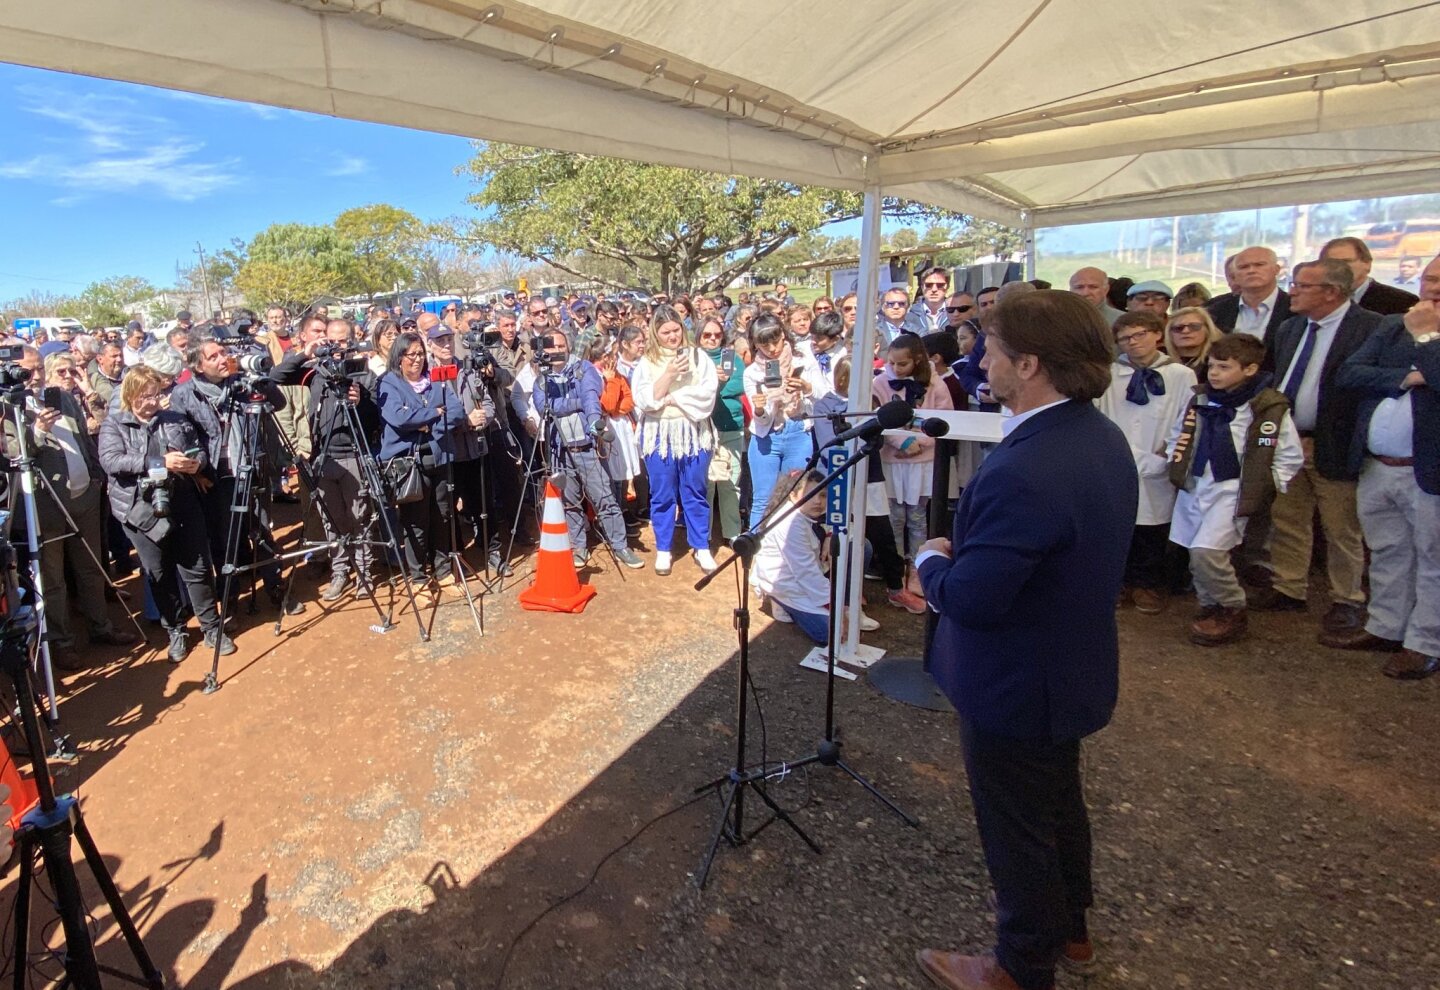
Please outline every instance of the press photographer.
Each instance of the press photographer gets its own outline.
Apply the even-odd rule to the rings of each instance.
[[[117,629],[110,621],[105,604],[106,581],[97,561],[103,550],[101,533],[104,478],[95,443],[86,427],[87,413],[70,393],[68,379],[77,374],[73,359],[66,353],[52,354],[46,363],[52,376],[41,377],[39,351],[26,345],[18,361],[6,363],[4,377],[11,381],[28,374],[23,395],[10,394],[5,401],[5,455],[13,460],[18,454],[12,401],[21,406],[26,446],[40,479],[34,492],[40,547],[41,577],[47,600],[46,621],[54,666],[71,673],[86,666],[76,650],[66,578],[67,568],[73,574],[78,592],[75,603],[88,626],[90,643],[129,646],[137,641],[135,634]],[[19,480],[12,475],[8,491],[15,495],[20,492]],[[18,497],[11,510],[20,518]],[[74,531],[66,518],[66,511],[74,522]]]
[[[314,495],[324,506],[321,518],[329,541],[364,536],[372,510],[365,488],[364,458],[374,458],[382,422],[374,399],[376,378],[369,366],[369,343],[354,340],[354,325],[344,319],[328,321],[325,337],[309,337],[300,347],[291,349],[271,374],[279,386],[308,389],[310,413],[308,427],[317,444],[310,463],[315,485]],[[368,542],[353,539],[331,550],[331,578],[319,597],[326,603],[343,598],[353,575],[355,598],[370,597],[373,587],[373,550]]]
[[[286,399],[269,375],[271,364],[267,352],[235,324],[221,330],[226,336],[196,339],[186,353],[186,362],[193,375],[171,392],[171,409],[184,414],[194,426],[216,481],[208,490],[202,481],[202,503],[212,555],[218,569],[226,562],[226,545],[237,488],[237,471],[248,468],[255,475],[248,479],[254,497],[236,548],[234,566],[248,565],[257,558],[264,561],[258,570],[271,603],[291,615],[305,611],[302,603],[284,598],[267,504],[273,477],[267,476],[267,458],[257,458],[258,463],[247,464],[243,441],[249,424],[240,422],[242,417],[259,417],[258,428],[266,450],[280,445],[267,410],[285,409]]]
[[[502,554],[499,529],[488,517],[487,469],[489,448],[488,435],[496,414],[495,398],[489,386],[495,379],[496,366],[485,346],[467,347],[464,361],[457,359],[454,332],[450,325],[440,322],[431,314],[421,314],[417,325],[426,336],[432,379],[456,392],[466,413],[466,420],[454,426],[455,452],[453,475],[458,513],[471,522],[477,542],[484,541],[490,567],[507,577],[514,573]],[[473,344],[484,345],[484,332],[477,329]]]
[[[210,459],[191,421],[176,409],[161,409],[161,396],[166,384],[161,375],[146,366],[133,367],[120,387],[120,407],[101,424],[97,461],[108,477],[110,507],[136,549],[169,640],[168,657],[175,662],[183,660],[189,651],[177,581],[184,581],[190,602],[203,630],[206,647],[214,648],[218,636],[221,654],[234,653],[235,645],[220,629],[201,491],[212,484],[206,473]]]
[[[568,335],[555,329],[538,339],[543,351],[537,359],[539,369],[534,386],[532,402],[535,419],[527,420],[527,428],[537,437],[542,429],[551,477],[559,483],[565,508],[566,522],[577,568],[585,565],[589,554],[584,500],[590,500],[604,537],[620,564],[636,570],[645,564],[628,546],[624,521],[596,446],[607,428],[601,404],[603,378],[593,365],[572,355]]]

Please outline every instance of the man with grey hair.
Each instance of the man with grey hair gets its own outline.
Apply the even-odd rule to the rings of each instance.
[[[1290,316],[1290,296],[1277,285],[1281,267],[1274,250],[1263,246],[1250,246],[1238,253],[1233,263],[1234,281],[1239,290],[1217,296],[1205,307],[1219,329],[1225,332],[1246,332],[1261,338],[1273,354],[1271,333]]]
[[[1096,267],[1084,267],[1071,274],[1069,281],[1069,291],[1080,296],[1095,305],[1108,325],[1113,325],[1114,321],[1121,315],[1121,311],[1110,305],[1108,301],[1110,282],[1107,273]]]
[[[909,296],[906,288],[897,286],[886,290],[882,295],[882,301],[876,325],[877,340],[886,348],[902,333],[910,333],[920,336],[927,332],[925,326],[909,312]]]
[[[1290,401],[1292,416],[1301,438],[1305,456],[1304,466],[1272,503],[1270,549],[1273,572],[1272,586],[1251,593],[1251,609],[1305,612],[1313,536],[1313,521],[1317,508],[1326,542],[1330,605],[1321,623],[1326,633],[1351,632],[1363,628],[1365,599],[1362,587],[1364,552],[1356,499],[1357,472],[1351,463],[1350,450],[1358,413],[1359,394],[1335,384],[1340,368],[1381,322],[1381,317],[1351,302],[1354,280],[1351,268],[1337,259],[1299,264],[1292,285],[1292,316],[1274,331],[1274,356],[1279,388]]]

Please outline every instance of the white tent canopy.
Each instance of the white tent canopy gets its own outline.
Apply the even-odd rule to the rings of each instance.
[[[487,4],[482,0],[72,0],[12,0],[0,7],[0,59],[300,109],[471,136],[860,190],[868,185],[1019,227],[1422,191],[1440,186],[1440,3],[1372,0],[1355,9],[1306,0],[1279,3],[1040,0],[939,4],[909,0],[792,0],[788,3],[582,0]]]

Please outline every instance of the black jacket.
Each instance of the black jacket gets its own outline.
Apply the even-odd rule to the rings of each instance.
[[[166,453],[201,448],[197,458],[203,471],[209,462],[192,423],[186,416],[173,410],[160,410],[148,423],[141,422],[132,412],[121,410],[111,413],[100,426],[98,460],[109,479],[109,498],[112,512],[118,520],[124,521],[135,501],[138,481],[148,471],[151,464],[161,464]],[[175,484],[194,485],[193,478],[175,475]]]
[[[1340,322],[1322,367],[1315,427],[1313,431],[1314,463],[1321,476],[1331,480],[1350,481],[1358,478],[1358,465],[1353,463],[1350,450],[1361,396],[1359,392],[1337,384],[1336,380],[1343,363],[1355,353],[1381,322],[1382,316],[1352,304]],[[1304,337],[1308,323],[1308,317],[1295,315],[1279,326],[1273,334],[1273,350],[1277,388],[1284,384],[1283,379]]]
[[[171,394],[171,409],[182,413],[192,421],[201,444],[208,457],[208,462],[218,475],[222,462],[222,442],[223,436],[219,413],[209,400],[198,391],[193,373],[192,378],[175,386]],[[286,402],[284,395],[270,379],[261,379],[259,387],[260,393],[276,410],[285,408]],[[240,377],[233,376],[225,382],[227,386]],[[270,421],[268,417],[262,423]],[[267,438],[267,446],[271,445]]]
[[[305,385],[310,389],[311,405],[312,459],[317,460],[322,452],[335,456],[349,456],[359,449],[344,408],[348,400],[345,395],[329,388],[314,362],[297,349],[292,349],[272,371],[271,377],[277,384],[286,386]],[[364,450],[372,452],[378,448],[381,425],[380,413],[374,399],[376,378],[369,370],[352,381],[360,387],[360,400],[356,408],[363,433]]]
[[[1373,281],[1359,301],[1359,305],[1366,309],[1384,316],[1402,314],[1406,312],[1419,301],[1417,296],[1405,290]]]
[[[1240,299],[1239,294],[1227,292],[1213,298],[1206,306],[1207,311],[1219,329],[1226,333],[1234,332],[1239,317]],[[1291,316],[1289,295],[1283,290],[1279,290],[1273,310],[1267,323],[1264,339],[1268,347],[1275,329]]]

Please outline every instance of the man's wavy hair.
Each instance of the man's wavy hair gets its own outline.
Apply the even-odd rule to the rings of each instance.
[[[1081,297],[1067,291],[1039,290],[1002,299],[992,308],[987,328],[989,346],[998,346],[1013,360],[1024,354],[1034,355],[1056,390],[1069,398],[1087,401],[1098,399],[1107,389],[1111,380],[1110,366],[1115,357],[1115,345],[1112,333],[1097,308]]]

